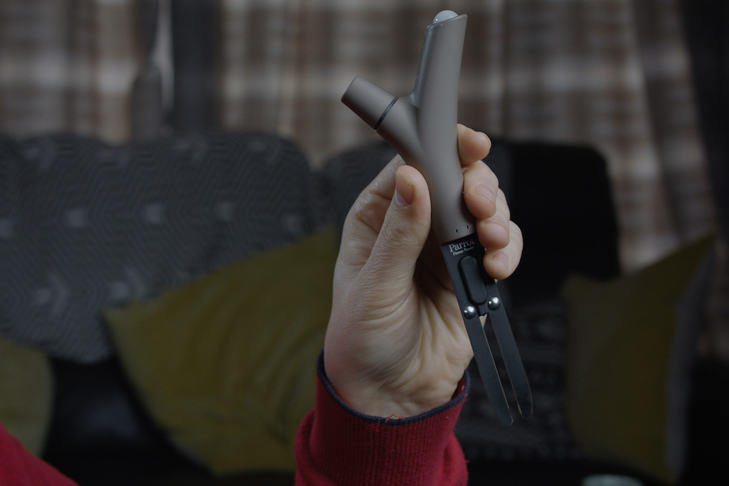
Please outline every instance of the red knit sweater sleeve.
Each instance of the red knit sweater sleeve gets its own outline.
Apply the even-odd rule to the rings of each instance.
[[[34,456],[24,448],[22,444],[5,430],[0,423],[0,484],[18,486],[75,486],[74,482],[64,476],[51,466]]]
[[[344,485],[353,486],[396,485],[467,485],[466,462],[461,448],[454,434],[454,429],[467,392],[467,377],[463,379],[455,397],[449,402],[427,413],[412,418],[396,419],[367,416],[354,411],[337,396],[325,375],[321,356],[319,360],[315,408],[306,415],[299,426],[295,446],[297,464],[296,486]]]

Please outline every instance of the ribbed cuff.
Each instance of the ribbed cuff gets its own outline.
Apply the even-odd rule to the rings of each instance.
[[[418,416],[401,419],[370,416],[355,411],[337,396],[324,371],[322,354],[318,361],[318,375],[315,410],[305,418],[297,441],[306,441],[297,445],[297,458],[300,464],[296,479],[301,479],[307,468],[312,468],[336,484],[362,485],[399,484],[417,485],[458,484],[453,478],[466,478],[465,459],[453,432],[468,390],[468,379],[465,373],[455,397],[445,404]],[[304,484],[312,484],[316,482],[300,481]]]

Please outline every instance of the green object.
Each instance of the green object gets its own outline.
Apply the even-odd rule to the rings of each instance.
[[[0,421],[9,433],[16,437],[32,454],[39,455],[42,451],[50,420],[53,390],[53,381],[48,360],[43,352],[10,341],[0,336]]]
[[[337,254],[337,237],[335,229],[327,229],[294,243],[251,256],[148,301],[134,303],[123,309],[109,310],[106,314],[113,340],[126,371],[150,414],[176,445],[218,474],[260,470],[294,471],[295,466],[293,444],[298,423],[314,402],[316,358],[321,349],[330,311],[333,270]]]
[[[573,276],[566,282],[563,293],[567,308],[569,326],[566,380],[566,405],[568,420],[576,441],[590,455],[607,460],[615,460],[643,470],[649,474],[666,481],[676,480],[676,466],[667,462],[669,442],[674,435],[669,430],[669,384],[673,381],[671,374],[677,372],[671,365],[672,356],[679,351],[674,345],[693,347],[697,344],[675,339],[677,328],[676,308],[713,241],[706,238],[678,250],[660,261],[630,276],[603,283]]]

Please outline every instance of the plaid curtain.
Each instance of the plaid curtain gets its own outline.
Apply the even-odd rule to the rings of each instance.
[[[3,0],[0,4],[0,131],[21,136],[48,132],[69,131],[98,136],[111,141],[122,141],[130,136],[130,90],[134,76],[139,66],[133,15],[132,0],[85,1],[81,0]]]
[[[269,1],[220,0],[220,111],[224,128],[260,128],[286,134],[298,140],[316,163],[344,148],[375,139],[376,135],[339,102],[339,98],[354,75],[361,75],[398,95],[411,91],[425,27],[439,9],[450,8],[469,15],[461,78],[459,118],[465,123],[501,137],[589,144],[600,148],[609,161],[621,228],[621,252],[624,269],[632,269],[654,260],[680,243],[712,230],[714,215],[694,106],[687,54],[683,43],[677,9],[674,0],[464,0],[448,2],[431,0],[305,1],[283,0]]]

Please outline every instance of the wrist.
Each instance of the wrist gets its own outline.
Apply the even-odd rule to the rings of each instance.
[[[450,401],[456,393],[458,386],[454,384],[449,393],[438,393],[428,397],[412,397],[398,393],[391,392],[379,387],[365,387],[356,391],[340,391],[336,384],[331,383],[333,391],[351,408],[362,414],[375,417],[394,418],[399,419],[413,417],[426,413]]]
[[[345,378],[346,374],[337,369],[332,370],[326,366],[323,352],[320,364],[320,377],[330,391],[346,406],[356,412],[369,417],[398,418],[407,418],[422,415],[442,406],[462,396],[465,392],[468,382],[467,373],[463,372],[455,379],[426,380],[425,384],[419,386],[412,380],[406,382],[411,386],[394,389],[385,385],[364,380]]]

